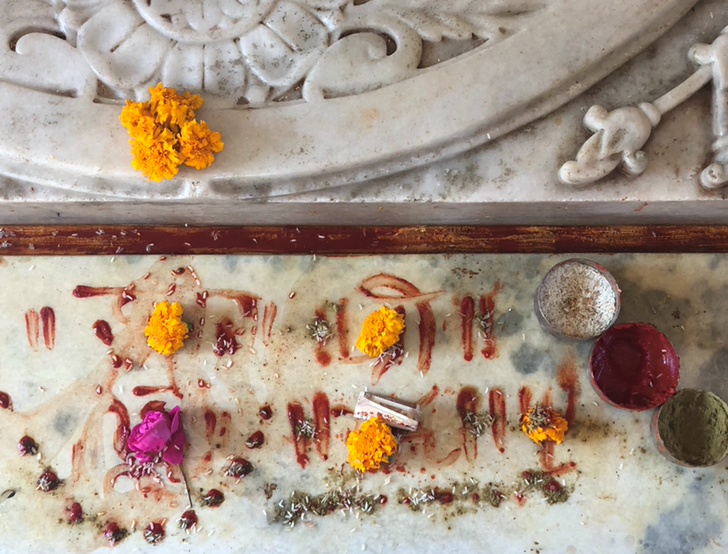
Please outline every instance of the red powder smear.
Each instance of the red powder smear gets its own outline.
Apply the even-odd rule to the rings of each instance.
[[[504,441],[507,427],[506,413],[505,396],[502,390],[495,388],[489,391],[489,406],[490,414],[494,419],[492,426],[492,434],[496,446],[502,454],[505,450]]]
[[[561,364],[557,367],[557,380],[561,389],[567,392],[567,408],[564,416],[569,425],[574,421],[576,406],[581,390],[578,373],[573,352],[570,352]]]
[[[53,350],[55,345],[56,333],[56,318],[54,310],[48,306],[44,306],[40,312],[43,330],[44,344],[48,350]]]
[[[592,383],[605,401],[621,408],[636,410],[644,410],[656,407],[670,398],[675,392],[679,377],[679,358],[669,340],[653,326],[645,323],[623,323],[615,326],[605,332],[596,342],[593,348],[590,360],[590,370]]]
[[[462,331],[461,340],[464,352],[464,361],[471,361],[473,357],[473,324],[475,308],[474,299],[470,296],[466,296],[462,301],[460,306],[461,324]]]
[[[498,357],[498,352],[496,340],[493,334],[495,307],[495,297],[503,288],[501,282],[497,280],[492,290],[488,294],[481,295],[479,303],[480,314],[482,315],[484,327],[482,331],[482,335],[486,346],[482,350],[483,356],[488,359],[493,359]]]
[[[271,337],[273,325],[277,314],[277,305],[272,301],[265,305],[263,319],[263,343],[266,347],[269,345]]]
[[[316,340],[316,360],[323,368],[329,365],[331,361],[331,355],[325,351],[325,347],[324,342]],[[326,319],[324,308],[320,308],[315,311],[315,315],[317,320],[321,320],[325,321]]]
[[[291,428],[293,438],[297,461],[303,469],[310,462],[307,452],[310,441],[308,437],[301,435],[297,431],[305,421],[304,411],[302,405],[295,401],[288,404],[287,408],[289,421]]]
[[[330,405],[329,400],[326,394],[322,392],[317,392],[314,397],[313,402],[314,418],[314,422],[316,430],[316,438],[315,445],[319,454],[323,460],[327,460],[329,451],[330,441]]]
[[[348,334],[349,330],[347,321],[346,320],[346,310],[348,303],[348,298],[341,298],[338,304],[338,310],[336,314],[336,320],[339,349],[340,355],[344,358],[348,357],[350,349],[348,343]]]
[[[524,386],[519,389],[519,406],[521,414],[525,414],[528,410],[531,405],[532,392],[528,386]]]
[[[29,309],[25,314],[26,332],[29,344],[33,350],[37,352],[38,350],[39,329],[40,329],[39,323],[40,319],[37,311],[33,309]]]
[[[420,405],[422,407],[429,405],[438,395],[440,391],[438,385],[433,385],[430,391],[417,400],[416,404]]]
[[[477,412],[480,404],[480,396],[478,392],[474,387],[467,386],[462,388],[457,398],[456,404],[457,410],[462,422],[461,432],[462,434],[463,448],[465,453],[466,459],[470,459],[468,444],[472,446],[473,459],[476,459],[478,455],[478,448],[477,437],[468,431],[466,420],[468,413],[473,413]]]

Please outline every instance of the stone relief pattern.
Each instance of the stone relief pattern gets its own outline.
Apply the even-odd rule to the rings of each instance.
[[[362,93],[410,78],[423,69],[423,44],[471,41],[470,47],[494,44],[523,28],[534,13],[545,8],[545,0],[249,0],[29,0],[9,4],[0,30],[7,46],[0,56],[0,79],[44,92],[86,98],[146,98],[148,86],[161,82],[181,89],[204,92],[214,107],[227,108],[242,104],[262,106],[275,101],[302,99],[307,101]]]

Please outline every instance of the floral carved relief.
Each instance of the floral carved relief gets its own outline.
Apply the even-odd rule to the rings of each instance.
[[[241,105],[261,106],[281,100],[314,100],[362,93],[410,78],[428,67],[483,45],[488,46],[517,33],[546,3],[536,0],[168,0],[32,0],[14,3],[10,19],[1,24],[6,47],[0,58],[8,69],[0,79],[47,92],[92,98],[145,98],[147,87],[156,82],[213,96],[212,106],[223,108]]]

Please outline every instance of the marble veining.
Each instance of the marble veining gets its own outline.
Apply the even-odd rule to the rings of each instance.
[[[102,527],[110,520],[134,531],[113,550],[126,553],[147,547],[140,529],[164,518],[167,537],[155,548],[162,552],[286,552],[305,549],[320,552],[438,552],[447,551],[573,553],[710,553],[727,545],[724,462],[712,468],[689,470],[670,464],[653,448],[647,427],[651,414],[617,410],[601,402],[589,384],[586,368],[591,342],[563,343],[542,330],[533,311],[533,293],[546,271],[567,255],[419,255],[415,256],[198,256],[8,257],[1,259],[0,390],[9,394],[13,409],[0,409],[0,491],[16,491],[12,498],[0,493],[0,552],[106,551]],[[682,360],[681,387],[700,386],[728,398],[722,366],[726,358],[725,273],[728,257],[721,255],[618,255],[589,256],[612,272],[623,292],[620,320],[652,322],[672,340]],[[184,464],[201,530],[187,535],[175,525],[187,502],[174,470],[158,483],[117,476],[121,462],[113,443],[122,405],[134,425],[149,399],[181,406],[189,444]],[[390,472],[357,476],[346,464],[345,435],[356,424],[347,412],[363,389],[420,401],[424,407],[420,431],[403,440]],[[405,308],[404,356],[389,367],[370,362],[352,348],[361,320],[384,302]],[[369,513],[355,507],[325,516],[308,515],[291,527],[275,521],[276,507],[297,490],[313,495],[340,488],[388,500]],[[182,350],[167,359],[147,348],[141,333],[154,300],[180,300],[194,332]],[[565,441],[551,450],[538,447],[515,428],[526,396],[533,402],[548,401],[573,420]],[[503,416],[504,425],[477,438],[466,433],[456,407],[462,387],[472,387],[480,399],[480,408]],[[308,445],[295,442],[287,406],[298,401],[307,417],[314,419],[314,399],[330,401],[329,421]],[[551,505],[545,493],[527,484],[523,471],[551,472],[569,496]],[[335,332],[324,346],[309,337],[305,326],[323,313]],[[34,486],[43,467],[52,467],[65,482],[55,493],[43,493]],[[243,456],[253,464],[253,473],[238,481],[224,474],[231,455]],[[217,355],[214,348],[229,319],[239,348]],[[72,499],[82,503],[87,516],[83,524],[67,525],[64,510]],[[41,459],[20,455],[16,443],[27,433],[40,444]],[[200,506],[201,495],[214,486],[225,493],[225,503],[215,509]],[[490,486],[504,493],[499,507],[471,496],[477,486],[480,494]],[[99,319],[108,322],[112,340],[106,345],[93,330]],[[245,439],[260,429],[266,439],[259,449],[246,448]],[[274,416],[266,421],[257,414],[262,406],[270,405]],[[476,316],[491,312],[481,328]],[[414,507],[403,499],[425,498]]]

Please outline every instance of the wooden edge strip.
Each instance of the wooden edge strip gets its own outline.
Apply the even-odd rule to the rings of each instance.
[[[728,226],[650,225],[646,226],[396,226],[346,227],[318,226],[235,227],[231,226],[10,226],[0,226],[0,256],[17,255],[118,255],[141,254],[327,254],[332,255],[355,254],[492,253],[610,253],[633,252],[675,253],[728,252]]]

